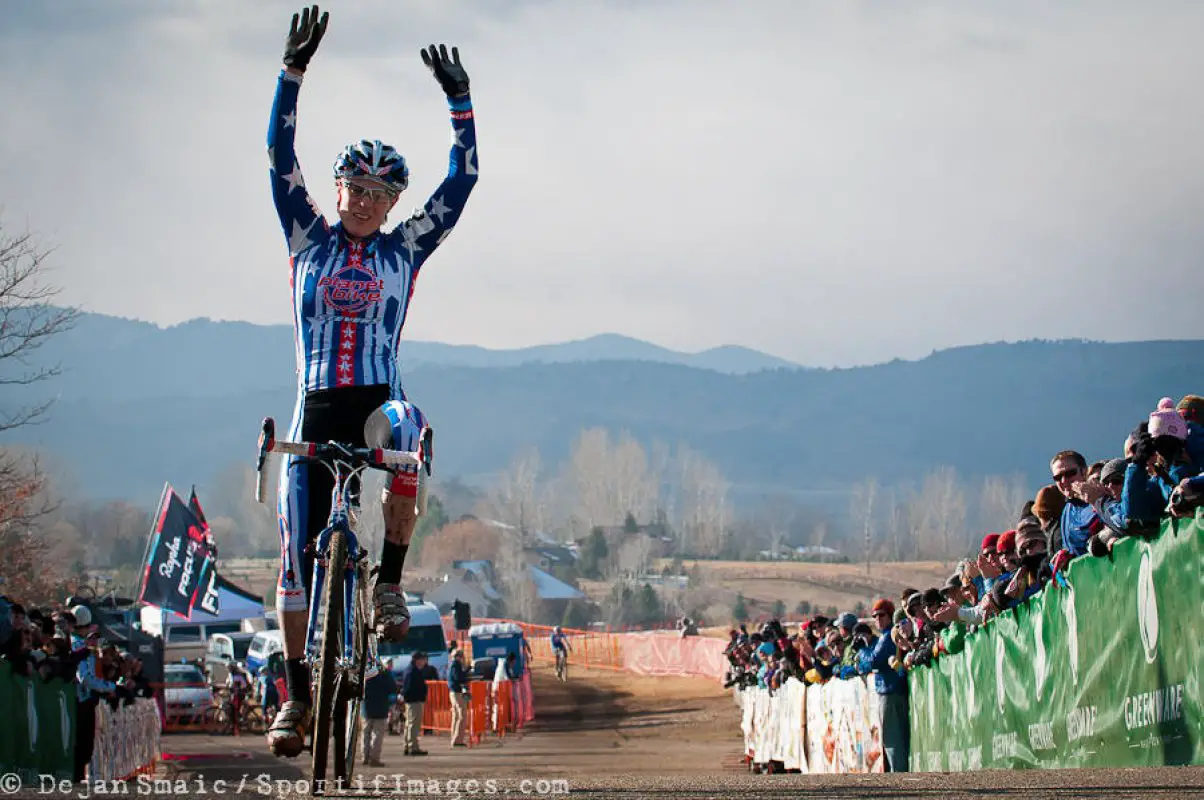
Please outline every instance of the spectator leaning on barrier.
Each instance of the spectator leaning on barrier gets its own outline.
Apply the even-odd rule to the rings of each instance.
[[[1055,483],[1066,499],[1060,523],[1063,548],[1071,559],[1087,554],[1089,538],[1102,530],[1103,524],[1091,504],[1082,498],[1076,488],[1085,484],[1086,462],[1081,453],[1071,450],[1065,450],[1056,454],[1049,465]]]
[[[839,672],[843,675],[845,669],[850,668],[855,672],[857,660],[857,649],[854,639],[854,631],[859,622],[855,614],[847,612],[838,617],[837,624],[840,631],[841,657],[839,664]]]
[[[884,770],[891,772],[908,772],[910,733],[908,689],[906,673],[895,666],[895,657],[898,651],[893,635],[895,610],[890,600],[884,598],[876,601],[872,608],[872,613],[881,633],[868,653],[863,657],[862,670],[873,674],[873,686],[879,696],[878,713],[884,753]]]
[[[1041,488],[1036,494],[1031,511],[1039,520],[1047,539],[1047,550],[1053,554],[1062,548],[1061,525],[1061,516],[1066,503],[1066,497],[1055,483]]]
[[[990,533],[983,537],[980,546],[980,552],[976,561],[976,566],[980,580],[976,583],[979,596],[985,595],[999,578],[1003,571],[999,562],[997,547],[1000,536],[998,533]]]
[[[404,737],[404,756],[423,756],[427,753],[419,747],[418,738],[427,698],[428,686],[424,675],[428,659],[426,652],[420,650],[413,653],[410,664],[403,670],[401,692],[405,710]]]
[[[100,638],[94,633],[88,632],[85,637],[72,634],[72,658],[78,660],[77,677],[76,749],[75,756],[75,781],[83,781],[86,777],[86,769],[93,755],[96,723],[96,708],[101,699],[115,690],[115,685],[98,677],[98,659],[96,651]],[[72,620],[75,628],[89,631],[91,624],[91,613],[85,606],[77,606],[72,609]]]
[[[1177,406],[1178,411],[1187,424],[1188,431],[1185,443],[1186,455],[1198,473],[1204,469],[1204,397],[1196,395],[1186,395],[1180,401]]]

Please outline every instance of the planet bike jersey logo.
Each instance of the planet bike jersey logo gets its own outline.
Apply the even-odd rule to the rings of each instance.
[[[333,275],[321,277],[318,282],[318,288],[322,290],[326,304],[333,310],[341,314],[356,314],[381,300],[383,289],[383,281],[375,277],[372,272],[360,266],[347,266],[337,270]]]
[[[1139,630],[1147,663],[1153,663],[1157,656],[1157,650],[1159,630],[1159,619],[1156,592],[1152,570],[1152,560],[1149,546],[1146,545],[1140,561],[1136,591]]]

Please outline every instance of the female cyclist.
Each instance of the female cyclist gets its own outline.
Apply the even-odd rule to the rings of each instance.
[[[299,379],[297,403],[289,438],[310,441],[338,441],[366,447],[365,422],[380,408],[391,423],[371,445],[413,450],[425,421],[418,409],[407,402],[400,383],[397,347],[420,267],[456,224],[477,178],[475,131],[468,79],[455,48],[429,46],[421,56],[448,97],[453,135],[448,175],[423,206],[390,230],[381,230],[410,178],[405,159],[391,146],[367,139],[346,146],[333,163],[339,221],[329,225],[308,193],[294,150],[298,96],[304,74],[326,30],[329,15],[314,6],[292,16],[267,137],[272,193],[288,246]],[[273,754],[294,757],[301,752],[309,720],[309,673],[303,661],[312,560],[305,550],[328,521],[333,480],[323,466],[294,465],[291,457],[283,464],[277,506],[283,553],[276,604],[283,633],[288,697],[266,735]],[[385,537],[373,600],[373,624],[380,637],[399,642],[409,629],[409,618],[400,584],[403,564],[416,519],[417,469],[407,468],[382,493]]]

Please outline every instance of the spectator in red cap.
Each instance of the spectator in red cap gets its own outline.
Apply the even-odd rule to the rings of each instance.
[[[1016,553],[1016,538],[1017,532],[1014,528],[999,535],[996,547],[999,565],[1003,573],[998,580],[1010,580],[1019,563]]]
[[[983,538],[980,547],[980,552],[974,563],[976,572],[975,583],[977,592],[980,597],[985,595],[999,578],[1003,571],[998,559],[997,544],[1001,534],[995,533],[990,533]]]
[[[858,667],[861,673],[873,672],[873,685],[880,697],[878,708],[884,755],[884,770],[890,772],[908,772],[910,741],[909,703],[907,676],[904,671],[890,665],[898,650],[891,634],[895,607],[889,599],[881,598],[872,605],[872,614],[882,635],[877,640],[868,654],[861,658]]]

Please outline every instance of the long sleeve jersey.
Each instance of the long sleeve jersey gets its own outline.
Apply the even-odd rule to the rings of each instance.
[[[289,249],[296,352],[300,389],[307,391],[347,386],[386,385],[399,392],[398,344],[418,274],[424,262],[456,225],[477,178],[475,126],[470,96],[449,99],[453,137],[447,176],[422,207],[390,231],[382,231],[362,241],[345,236],[341,222],[328,223],[307,191],[294,148],[301,77],[282,71],[278,81],[267,138],[272,193]]]

